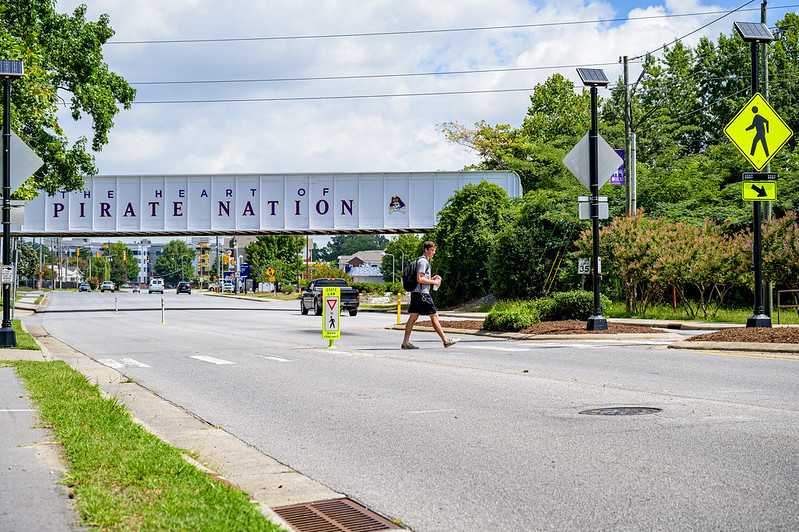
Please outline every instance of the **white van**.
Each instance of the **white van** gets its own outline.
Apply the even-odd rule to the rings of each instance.
[[[154,292],[158,292],[162,294],[164,293],[164,284],[163,279],[156,278],[151,279],[149,284],[148,293],[152,294]]]

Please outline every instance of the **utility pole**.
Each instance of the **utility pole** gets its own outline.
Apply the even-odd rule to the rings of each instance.
[[[624,102],[625,142],[625,156],[624,167],[625,189],[625,214],[630,217],[635,213],[634,202],[632,194],[632,187],[631,164],[632,146],[630,134],[631,134],[631,124],[632,120],[631,113],[631,93],[629,79],[628,56],[623,56],[623,70],[625,95]]]
[[[761,49],[761,73],[762,85],[761,93],[767,102],[769,98],[768,87],[769,83],[768,70],[767,43],[760,43]],[[764,300],[765,315],[771,316],[773,312],[773,283],[770,279],[766,284],[767,291]],[[766,201],[763,206],[763,214],[767,220],[772,219],[772,201]],[[767,0],[763,0],[761,6],[761,23],[767,25]],[[770,170],[770,162],[768,162],[763,171],[769,174]]]

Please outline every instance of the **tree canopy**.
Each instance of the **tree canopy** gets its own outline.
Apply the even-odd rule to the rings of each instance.
[[[671,284],[687,298],[695,297],[702,312],[713,312],[709,300],[719,303],[732,285],[746,289],[751,285],[749,266],[739,262],[752,222],[752,204],[742,199],[741,173],[753,169],[722,132],[750,97],[750,47],[735,34],[702,39],[694,48],[679,42],[666,47],[659,57],[649,57],[631,98],[632,122],[637,139],[637,204],[641,211],[625,222],[625,187],[607,183],[599,194],[609,197],[610,219],[601,221],[608,244],[602,247],[604,287],[619,296],[638,297],[643,308]],[[445,306],[493,293],[502,298],[537,297],[553,289],[570,289],[578,280],[572,265],[579,255],[575,240],[585,254],[585,240],[577,240],[580,229],[588,230],[591,221],[578,219],[577,196],[588,192],[563,164],[563,159],[590,127],[589,92],[557,73],[534,87],[520,127],[478,121],[472,128],[455,121],[438,126],[448,140],[471,148],[481,159],[468,169],[515,171],[520,177],[525,197],[518,201],[501,200],[485,190],[459,192],[443,210],[434,236],[440,248],[432,267],[445,279],[438,297]],[[783,286],[793,286],[796,261],[791,260],[799,199],[799,152],[795,135],[771,161],[771,172],[778,172],[777,199],[773,204],[774,222],[765,226],[764,257],[766,276]],[[776,23],[775,41],[768,46],[769,84],[767,101],[796,133],[799,129],[799,15],[789,14]],[[624,84],[620,79],[615,89],[599,92],[599,132],[613,148],[624,148]],[[661,257],[656,265],[643,260],[654,256]],[[724,269],[730,276],[720,278],[715,269]],[[693,240],[690,247],[681,240]]]
[[[129,109],[136,91],[120,76],[111,71],[104,61],[101,48],[114,34],[107,14],[95,22],[86,20],[86,5],[78,6],[71,15],[56,13],[54,0],[6,0],[0,4],[0,58],[23,61],[25,75],[12,83],[11,106],[11,126],[20,136],[44,161],[44,166],[15,194],[21,198],[34,197],[39,189],[52,193],[58,190],[79,190],[83,185],[85,176],[97,173],[93,157],[89,150],[100,151],[108,141],[108,136],[119,108]],[[92,123],[93,134],[91,140],[84,138],[68,139],[56,115],[59,106],[68,106],[74,121],[88,116]]]

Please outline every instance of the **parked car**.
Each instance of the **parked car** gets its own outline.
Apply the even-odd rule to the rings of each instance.
[[[83,283],[79,285],[79,292],[91,292],[91,286],[87,283]]]
[[[140,293],[140,287],[138,284],[134,284],[132,290],[133,293]]]
[[[158,292],[164,294],[164,284],[163,279],[158,278],[154,278],[150,280],[148,289],[148,293],[153,294],[151,293]]]
[[[101,292],[109,291],[113,292],[115,291],[115,287],[113,281],[103,281],[100,287]]]
[[[185,281],[182,281],[178,283],[177,288],[176,290],[177,294],[185,293],[190,295],[191,293],[191,287],[190,283]]]
[[[208,286],[208,290],[211,291],[216,292],[217,290],[217,285],[214,283],[213,283]]]
[[[327,278],[313,280],[310,282],[306,291],[302,292],[300,299],[300,310],[303,315],[307,315],[310,309],[314,310],[315,315],[322,315],[323,311],[322,303],[323,295],[323,288],[328,287],[340,287],[340,309],[349,311],[350,316],[355,316],[358,310],[360,294],[358,290],[353,288],[349,287],[344,279]]]

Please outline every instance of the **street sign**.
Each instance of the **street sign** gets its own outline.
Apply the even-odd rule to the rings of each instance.
[[[587,133],[568,154],[564,157],[563,161],[565,165],[580,181],[590,192],[589,134]],[[601,188],[623,163],[623,159],[610,146],[599,134],[597,137],[597,158],[598,180],[599,188]]]
[[[9,285],[13,284],[14,277],[13,272],[13,265],[2,265],[0,268],[0,283]]]
[[[587,220],[591,219],[591,196],[578,196],[579,218]],[[598,206],[599,210],[598,215],[598,219],[608,219],[609,213],[608,201],[607,196],[597,196],[598,200]]]
[[[578,275],[591,275],[591,258],[578,258]],[[601,257],[598,261],[598,266],[599,272],[601,275]]]
[[[776,201],[776,181],[743,181],[742,198],[746,201]]]
[[[32,175],[43,165],[43,161],[12,129],[11,134],[10,159],[10,174],[11,180],[10,185],[12,194]],[[2,160],[0,160],[0,172],[2,172],[3,166]]]
[[[727,136],[756,170],[761,170],[793,135],[792,130],[764,99],[760,93],[756,93],[725,127],[724,132]]]
[[[332,340],[340,338],[340,287],[323,287],[323,339]]]
[[[275,272],[275,269],[271,267],[268,267],[266,271],[266,274],[269,276],[273,276]]]

